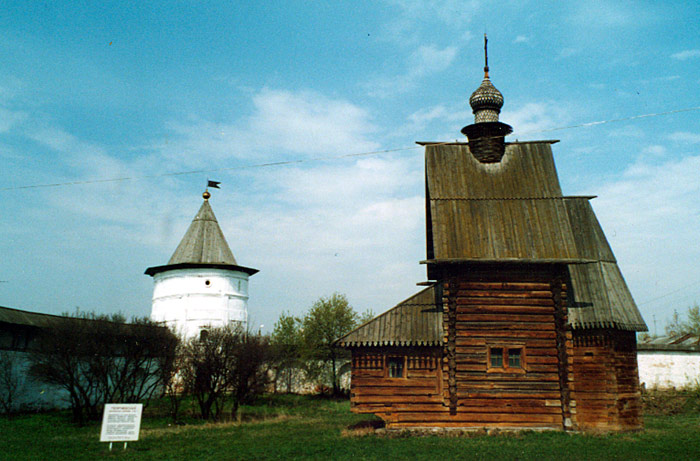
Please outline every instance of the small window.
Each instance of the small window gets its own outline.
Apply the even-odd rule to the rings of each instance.
[[[390,378],[402,378],[404,375],[404,361],[403,357],[388,357],[387,362],[388,374]]]
[[[489,346],[487,361],[489,371],[500,372],[525,373],[525,351],[524,347],[494,346]]]
[[[493,368],[503,368],[503,348],[497,347],[499,348],[490,348],[490,366]]]
[[[202,341],[206,340],[209,334],[209,330],[205,329],[201,329],[203,330],[200,330],[200,341]]]
[[[508,348],[508,368],[521,368],[521,348]]]
[[[205,280],[205,284],[207,287],[210,286],[211,283],[210,280],[206,279],[208,280]]]

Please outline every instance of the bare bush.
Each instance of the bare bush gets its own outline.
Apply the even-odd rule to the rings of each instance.
[[[147,402],[155,393],[162,393],[173,362],[178,339],[167,329],[157,325],[148,319],[138,319],[127,324],[120,315],[106,316],[87,313],[78,318],[65,317],[58,320],[49,328],[42,330],[37,351],[32,353],[30,373],[36,380],[65,389],[68,393],[75,422],[82,424],[87,420],[97,420],[105,403]]]
[[[193,396],[199,407],[201,417],[205,419],[219,419],[229,398],[232,402],[231,414],[234,418],[241,403],[264,390],[268,342],[266,338],[250,334],[238,326],[209,328],[205,334],[187,341],[183,347],[183,358],[180,373],[185,392]]]
[[[0,408],[4,414],[11,414],[16,408],[17,399],[22,390],[24,382],[24,373],[22,369],[22,364],[16,355],[9,351],[0,351]]]

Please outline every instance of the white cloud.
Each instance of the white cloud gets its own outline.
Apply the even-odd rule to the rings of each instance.
[[[457,55],[458,49],[452,45],[441,49],[433,45],[423,45],[414,50],[408,58],[407,63],[407,70],[402,75],[379,78],[366,84],[365,87],[371,96],[386,97],[406,92],[416,87],[421,79],[432,74],[441,72],[448,68],[452,63]]]
[[[540,102],[528,103],[516,110],[506,110],[501,113],[500,120],[514,127],[514,132],[511,138],[517,138],[521,140],[525,138],[538,137],[542,131],[560,127],[567,123],[571,119],[566,110],[562,108],[560,104],[556,104],[551,102],[544,103]]]
[[[392,156],[358,158],[265,169],[215,173],[223,185],[210,200],[238,262],[263,270],[251,282],[251,317],[271,326],[283,308],[299,313],[319,296],[338,290],[349,294],[356,307],[380,312],[416,291],[415,283],[424,279],[425,268],[417,263],[424,258],[424,211],[422,162],[412,155],[396,154]],[[380,145],[368,140],[375,129],[368,112],[353,103],[313,92],[263,90],[253,94],[251,115],[229,123],[215,123],[195,118],[171,126],[173,133],[167,144],[154,149],[150,155],[126,158],[112,154],[109,148],[90,142],[60,127],[45,125],[27,134],[36,142],[55,153],[56,168],[75,180],[100,178],[156,176],[188,164],[206,166],[211,158],[221,161],[235,159],[255,163],[264,155],[273,160],[289,158],[275,155],[279,150],[295,158],[373,150]],[[130,269],[141,286],[130,298],[149,299],[150,283],[140,273],[148,265],[165,264],[201,203],[200,190],[187,185],[204,174],[184,177],[159,177],[154,181],[128,181],[89,186],[57,188],[46,195],[36,221],[46,223],[48,216],[61,216],[62,225],[55,229],[72,229],[53,236],[53,226],[47,226],[41,237],[62,249],[52,264],[60,268],[62,258],[75,258],[90,248],[97,253],[84,263],[107,259],[116,252],[129,264],[144,265]],[[86,284],[104,283],[98,269],[83,278]],[[147,300],[135,307],[123,307],[147,314],[148,305]],[[163,255],[146,260],[143,253]]]
[[[639,127],[634,125],[626,125],[624,126],[611,128],[608,132],[608,136],[614,138],[625,138],[640,139],[645,137],[647,133]]]
[[[4,133],[8,132],[15,126],[23,121],[27,118],[27,114],[22,111],[15,111],[0,107],[0,133]]]
[[[557,59],[565,59],[573,56],[579,53],[581,51],[575,48],[567,47],[562,49],[561,49],[559,53],[556,58]]]
[[[696,58],[700,58],[700,49],[692,49],[686,50],[670,55],[672,59],[683,61]]]
[[[408,122],[399,128],[396,132],[413,139],[429,140],[446,139],[453,139],[457,138],[464,139],[460,133],[461,128],[473,122],[473,115],[466,100],[468,95],[465,96],[461,103],[446,105],[441,104],[416,111],[409,115],[407,119]]]
[[[447,109],[444,105],[439,105],[428,108],[419,110],[411,114],[408,118],[414,125],[424,126],[427,123],[431,122],[435,120],[441,120],[449,117],[449,113]]]
[[[700,169],[700,156],[689,156],[660,163],[650,163],[642,158],[628,168],[620,179],[609,183],[597,190],[599,197],[592,203],[634,295],[649,323],[654,314],[662,320],[672,313],[674,307],[682,311],[686,307],[674,296],[658,302],[644,303],[697,280],[697,262],[700,257],[700,248],[697,243],[700,214],[700,184],[697,173]]]
[[[678,143],[696,144],[700,143],[700,133],[682,132],[675,132],[669,135],[668,134],[668,139]]]
[[[663,157],[667,154],[667,150],[665,146],[659,145],[652,145],[645,147],[642,151],[642,157],[655,158],[659,158]]]
[[[281,160],[290,155],[296,157],[329,156],[372,151],[378,148],[378,144],[369,138],[376,130],[368,111],[346,100],[330,98],[318,92],[264,89],[252,95],[253,113],[236,122],[216,123],[198,119],[169,124],[174,136],[166,145],[157,146],[163,155],[188,167],[202,167],[219,165],[226,160],[266,161],[272,159]]]
[[[529,37],[528,37],[524,35],[518,35],[513,41],[513,43],[525,43],[529,41]]]
[[[375,130],[369,119],[369,113],[348,101],[328,98],[317,92],[308,91],[296,93],[276,90],[263,90],[253,98],[256,112],[250,120],[250,128],[257,139],[272,148],[279,147],[293,152],[310,154],[347,153],[350,145],[353,152],[377,149],[377,144],[365,138]]]
[[[386,39],[403,45],[407,43],[414,44],[418,42],[420,37],[427,34],[434,35],[434,27],[448,27],[457,31],[463,31],[466,25],[470,23],[473,17],[481,9],[481,2],[477,0],[386,0],[386,2],[393,10],[392,18],[386,26],[383,35]],[[461,34],[461,40],[470,40],[471,34]]]
[[[27,136],[31,139],[49,148],[63,153],[68,152],[76,148],[80,143],[76,137],[67,132],[62,129],[54,127],[42,127],[27,133]]]
[[[630,2],[611,2],[603,0],[591,0],[584,2],[575,2],[568,20],[573,23],[584,27],[590,30],[592,28],[616,28],[634,26],[644,23],[653,17],[652,14],[639,7],[636,3]]]
[[[295,310],[299,313],[320,295],[339,291],[351,294],[351,302],[357,307],[381,312],[415,291],[415,283],[424,279],[424,268],[417,264],[424,256],[424,210],[422,162],[397,156],[388,158],[370,158],[310,167],[289,167],[255,173],[255,182],[270,186],[262,206],[246,205],[246,198],[239,203],[240,213],[233,212],[234,207],[214,202],[216,210],[229,210],[228,216],[216,211],[223,230],[236,237],[229,240],[239,262],[263,269],[254,282],[268,287],[269,293],[261,291],[251,292],[251,304],[270,310],[274,319],[281,308]],[[289,298],[280,298],[280,292],[289,291]]]

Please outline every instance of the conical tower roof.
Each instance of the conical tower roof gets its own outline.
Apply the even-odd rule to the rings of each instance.
[[[168,262],[169,265],[186,263],[203,264],[224,264],[237,265],[235,258],[221,230],[208,200],[205,199],[177,248]]]
[[[205,192],[204,201],[172,256],[166,265],[162,266],[151,267],[146,270],[146,274],[151,275],[168,270],[187,268],[220,268],[241,271],[251,275],[259,271],[238,265],[220,227],[208,200],[210,194]]]

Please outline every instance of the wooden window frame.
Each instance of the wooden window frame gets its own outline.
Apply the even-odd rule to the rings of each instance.
[[[492,373],[504,373],[523,374],[527,372],[527,359],[526,348],[524,344],[503,343],[486,344],[486,362],[487,372]],[[509,349],[520,349],[520,367],[509,367]],[[491,353],[492,349],[500,349],[502,352],[502,367],[493,367],[491,364]]]
[[[407,357],[404,355],[385,355],[385,378],[390,379],[406,379],[407,375]],[[395,359],[401,362],[401,376],[395,377],[390,376],[390,370],[389,361]]]

